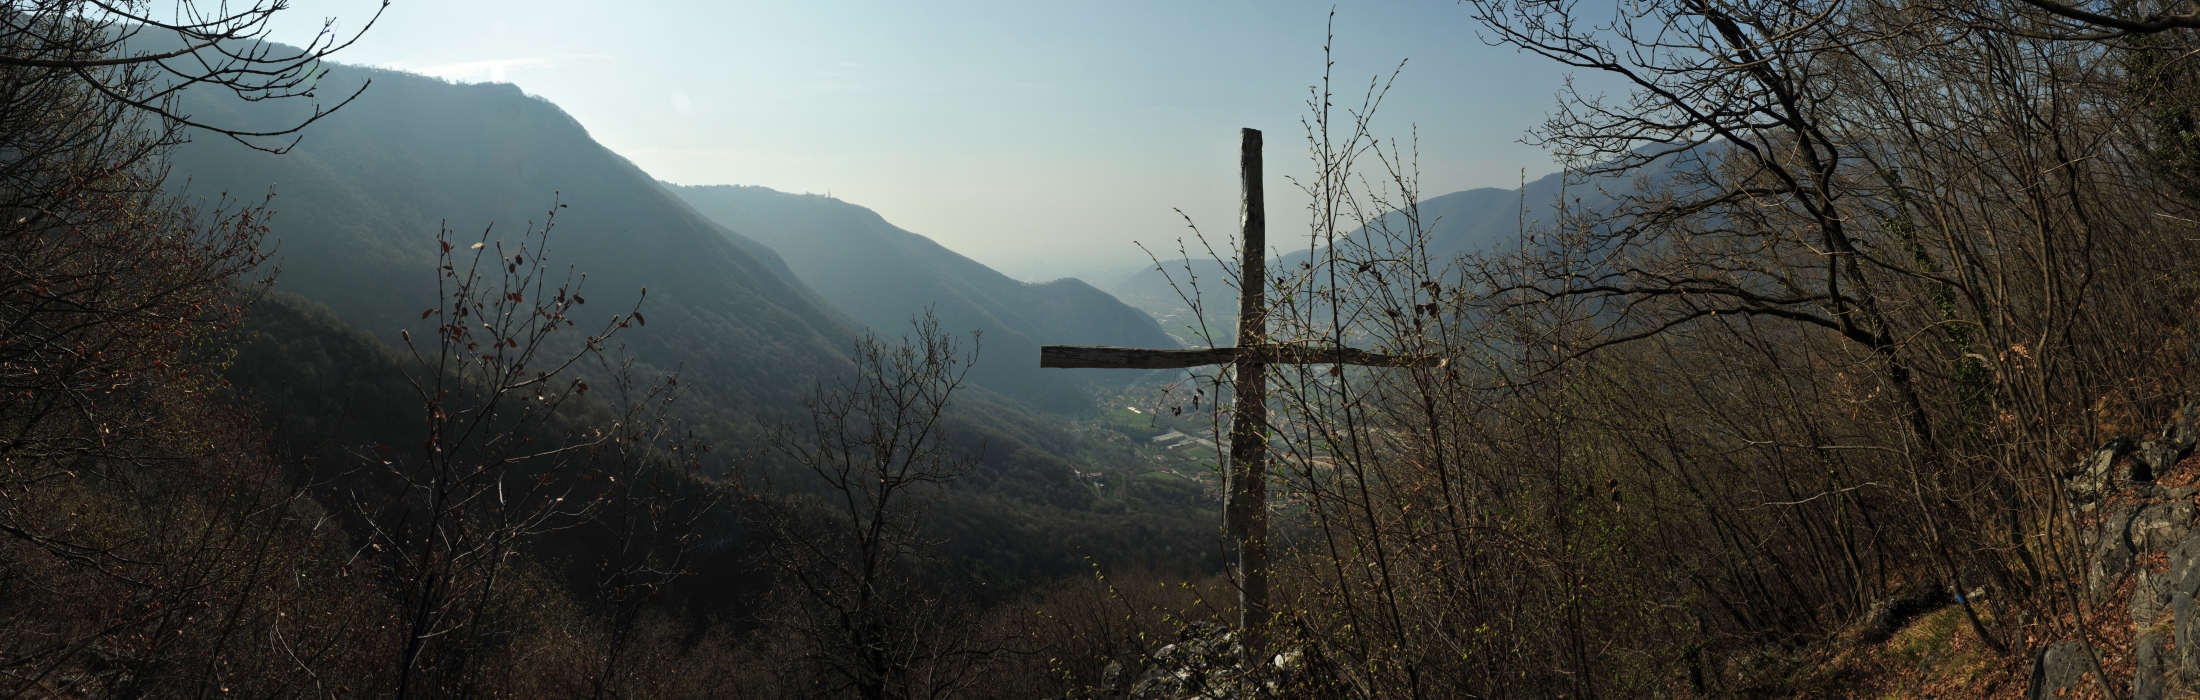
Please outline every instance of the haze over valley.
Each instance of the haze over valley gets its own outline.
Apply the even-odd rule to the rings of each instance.
[[[2187,2],[1652,1],[1393,3],[804,3],[26,2],[0,1],[0,692],[11,696],[1032,698],[1391,697],[2183,697],[2200,689],[2200,352],[2200,11]]]

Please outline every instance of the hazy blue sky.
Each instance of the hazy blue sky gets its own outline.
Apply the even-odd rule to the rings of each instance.
[[[832,194],[1022,279],[1080,275],[1102,285],[1145,260],[1133,240],[1171,249],[1184,228],[1172,208],[1181,208],[1212,234],[1236,226],[1236,129],[1249,125],[1267,132],[1272,242],[1305,231],[1304,200],[1284,178],[1308,171],[1301,123],[1310,84],[1320,79],[1326,2],[596,2],[557,0],[438,2],[399,0],[343,60],[472,81],[509,81],[566,109],[603,143],[661,179],[684,184],[742,184]],[[1484,45],[1465,9],[1449,2],[1339,4],[1335,18],[1338,91],[1355,98],[1370,78],[1410,59],[1381,113],[1383,131],[1402,139],[1418,124],[1424,196],[1483,186],[1509,187],[1554,169],[1547,155],[1517,141],[1551,107],[1564,73],[1540,59]],[[296,0],[289,20],[311,22],[329,14],[354,27],[373,7],[366,0]],[[299,43],[313,28],[294,24],[275,38]]]

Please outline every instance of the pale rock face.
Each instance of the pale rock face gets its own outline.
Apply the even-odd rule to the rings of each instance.
[[[1109,665],[1101,684],[1120,697],[1147,700],[1206,698],[1277,697],[1322,697],[1336,694],[1322,690],[1336,688],[1335,676],[1310,659],[1304,648],[1288,648],[1250,669],[1243,667],[1243,651],[1234,629],[1212,622],[1194,622],[1182,629],[1178,640],[1151,651],[1147,668],[1131,683],[1120,663]]]
[[[2135,635],[2134,666],[2130,679],[2115,679],[2120,691],[2141,699],[2191,696],[2200,686],[2200,642],[2200,607],[2193,602],[2200,596],[2200,533],[2194,526],[2200,510],[2193,501],[2194,488],[2161,486],[2152,482],[2191,454],[2200,435],[2200,411],[2189,407],[2159,433],[2164,437],[2135,444],[2125,438],[2112,441],[2077,465],[2066,484],[2068,495],[2081,514],[2089,514],[2110,503],[2118,504],[2095,524],[2076,533],[2088,559],[2084,564],[2088,594],[2099,601],[2115,593],[2128,576],[2133,581],[2126,613]],[[2061,641],[2043,647],[2034,662],[2030,698],[2054,697],[2056,692],[2097,682],[2092,652],[2079,641]],[[2159,573],[2139,564],[2154,555],[2162,555],[2167,564]]]

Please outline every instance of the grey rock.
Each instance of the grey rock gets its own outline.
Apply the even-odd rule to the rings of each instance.
[[[2128,609],[2130,623],[2142,630],[2150,625],[2169,605],[2173,592],[2170,577],[2166,574],[2157,574],[2142,567],[2136,573],[2136,581]]]
[[[2136,638],[2131,676],[2110,680],[2109,693],[2125,689],[2136,700],[2200,696],[2200,594],[2200,505],[2195,504],[2196,487],[2153,483],[2200,447],[2200,401],[2186,407],[2158,433],[2161,437],[2140,443],[2118,437],[2072,466],[2065,483],[2070,502],[2078,512],[2101,517],[2096,526],[2080,528],[2075,535],[2082,552],[2087,594],[2095,600],[2105,600],[2126,575],[2135,577],[2127,611]],[[2036,650],[2028,698],[2048,698],[2073,689],[2089,689],[2099,683],[2093,655],[2081,641],[2063,641]],[[2167,565],[2157,572],[2141,565],[2142,557],[2165,554]]]
[[[2123,450],[2117,449],[2117,444],[2112,442],[2110,446],[2104,447],[2081,462],[2078,469],[2070,478],[2069,491],[2074,502],[2086,504],[2098,503],[2103,498],[2112,480],[2114,463]]]
[[[2173,439],[2147,440],[2137,448],[2135,457],[2127,468],[2126,475],[2134,482],[2150,482],[2158,475],[2167,473],[2190,452],[2191,445]]]
[[[2136,640],[2136,654],[2134,674],[2131,685],[2131,692],[2134,700],[2161,700],[2167,696],[2171,680],[2169,664],[2166,651],[2166,641],[2159,635],[2151,632],[2140,635]]]
[[[2098,536],[2093,538],[2086,579],[2088,593],[2096,600],[2103,599],[2132,567],[2134,552],[2127,535],[2136,509],[2127,506],[2110,514],[2102,525]]]
[[[2182,407],[2177,413],[2170,426],[2164,433],[2167,438],[2188,446],[2200,444],[2200,401]]]
[[[1152,664],[1131,683],[1123,683],[1120,669],[1112,664],[1104,674],[1104,684],[1120,697],[1144,700],[1203,698],[1281,697],[1334,697],[1346,691],[1339,673],[1316,648],[1291,647],[1283,649],[1249,670],[1241,665],[1244,653],[1236,632],[1225,625],[1198,621],[1180,631],[1178,640],[1155,650],[1148,656]]]
[[[2188,502],[2147,503],[2137,508],[2133,515],[2125,521],[2126,528],[2125,533],[2126,540],[2135,551],[2146,553],[2165,552],[2187,538],[2190,533],[2196,506]]]
[[[2055,698],[2060,691],[2087,683],[2093,671],[2093,663],[2086,646],[2079,641],[2063,641],[2047,646],[2035,660],[2032,675],[2032,686],[2027,697],[2036,700]]]
[[[2174,621],[2173,626],[2173,636],[2177,641],[2177,663],[2179,675],[2185,681],[2200,681],[2200,643],[2194,643],[2196,635],[2200,635],[2200,610],[2196,610],[2194,595],[2181,591],[2172,596],[2171,607]]]
[[[1245,690],[1239,663],[1242,653],[1235,631],[1217,623],[1195,622],[1180,632],[1178,641],[1161,647],[1151,654],[1152,666],[1130,686],[1129,697],[1142,698],[1233,697]]]
[[[2137,555],[2186,550],[2185,543],[2192,539],[2192,522],[2196,512],[2194,504],[2185,502],[2135,504],[2113,511],[2105,518],[2098,531],[2083,540],[2092,552],[2087,571],[2088,592],[2098,599],[2113,589],[2122,577],[2134,570]],[[2200,545],[2194,545],[2192,554],[2200,556]],[[2179,579],[2188,578],[2190,574],[2180,574]]]
[[[2171,593],[2185,592],[2200,595],[2200,535],[2190,535],[2171,549],[2168,555],[2167,568],[2163,574],[2168,584]]]

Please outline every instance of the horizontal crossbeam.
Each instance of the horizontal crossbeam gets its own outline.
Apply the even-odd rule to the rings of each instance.
[[[1106,346],[1043,346],[1040,350],[1040,366],[1045,368],[1167,369],[1233,363],[1249,351],[1243,347],[1165,350]],[[1348,347],[1306,344],[1262,344],[1251,348],[1262,362],[1273,364],[1342,364],[1390,367],[1437,367],[1444,363],[1444,358],[1433,356],[1398,356],[1375,353]]]

